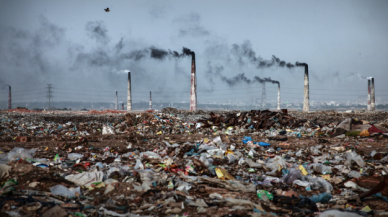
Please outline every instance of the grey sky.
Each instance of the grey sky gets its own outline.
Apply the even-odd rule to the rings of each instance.
[[[273,55],[293,65],[296,61],[309,63],[310,73],[310,99],[315,100],[355,100],[359,96],[366,95],[366,82],[361,76],[374,76],[376,85],[376,98],[388,99],[388,87],[384,87],[387,80],[388,57],[388,1],[242,1],[68,1],[1,1],[0,16],[0,78],[4,84],[9,84],[13,87],[15,99],[44,100],[44,89],[47,83],[54,84],[55,100],[110,101],[114,99],[114,90],[119,90],[120,101],[126,98],[126,74],[119,72],[128,69],[132,71],[134,100],[148,100],[148,91],[153,90],[155,100],[188,101],[190,88],[190,58],[168,58],[161,60],[149,58],[149,54],[137,61],[133,51],[143,51],[153,47],[181,52],[183,46],[196,52],[198,93],[198,102],[235,100],[248,101],[261,97],[261,84],[238,82],[231,87],[223,78],[230,79],[241,73],[251,80],[256,76],[280,81],[282,92],[282,101],[303,100],[303,68],[288,69],[279,67],[257,68],[246,58],[233,52],[233,45],[247,46],[255,52],[256,57],[271,61]],[[277,85],[267,83],[267,100],[276,100]],[[6,88],[0,91],[1,101],[6,99]],[[76,90],[102,90],[97,92],[89,91],[81,92]],[[112,9],[109,13],[104,12],[105,7]],[[17,90],[36,90],[27,92],[17,92]]]

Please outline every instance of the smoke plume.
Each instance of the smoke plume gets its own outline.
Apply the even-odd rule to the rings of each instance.
[[[242,45],[234,44],[232,46],[231,53],[237,58],[240,65],[242,65],[246,64],[244,60],[247,60],[256,67],[259,68],[267,68],[276,66],[279,67],[286,67],[291,69],[292,68],[296,66],[290,63],[287,63],[274,55],[273,55],[271,60],[265,60],[259,56],[256,56],[256,53],[254,52],[251,44],[250,41],[245,41]]]
[[[244,73],[242,73],[230,78],[228,78],[224,76],[220,75],[221,76],[221,80],[225,82],[230,86],[235,86],[235,85],[240,83],[244,83],[248,85],[255,83],[274,83],[278,84],[279,82],[280,81],[273,80],[270,78],[261,78],[257,76],[255,76],[252,80],[246,77]]]
[[[363,75],[362,75],[359,73],[349,73],[349,77],[352,78],[362,81],[368,80],[367,79],[367,77]]]

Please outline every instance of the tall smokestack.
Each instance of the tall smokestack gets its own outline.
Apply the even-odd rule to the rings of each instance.
[[[309,81],[308,68],[308,64],[304,63],[298,63],[297,61],[296,66],[304,66],[305,70],[304,77],[304,93],[303,110],[305,112],[309,112]]]
[[[372,76],[371,81],[371,110],[374,111],[375,109],[375,88],[374,83],[374,79]]]
[[[116,91],[116,97],[115,110],[118,110],[118,91]]]
[[[131,72],[128,72],[128,82],[127,97],[127,111],[131,111],[132,110],[132,106],[131,91]]]
[[[278,99],[277,106],[277,110],[278,110],[282,109],[280,107],[280,82],[278,82]]]
[[[124,110],[124,103],[122,103],[122,110]]]
[[[149,110],[152,110],[152,101],[151,92],[150,90],[150,95],[149,106]]]
[[[12,109],[11,93],[11,86],[9,85],[8,84],[9,88],[9,93],[8,104],[8,108],[9,110]]]
[[[262,108],[265,109],[266,105],[266,93],[265,86],[265,82],[262,82]]]
[[[196,111],[197,107],[196,87],[196,68],[195,57],[195,53],[193,52],[191,52],[192,57],[191,74],[191,86],[190,103],[190,111]]]
[[[368,80],[368,99],[367,110],[370,111],[371,109],[371,89],[370,84],[371,86],[370,82],[371,84],[369,77]]]

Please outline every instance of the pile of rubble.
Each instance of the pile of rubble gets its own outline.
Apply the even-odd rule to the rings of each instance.
[[[1,197],[0,210],[1,216],[317,216],[383,216],[388,214],[388,180],[387,119],[377,121],[353,117],[345,118],[339,121],[321,118],[297,118],[298,114],[268,111],[256,111],[208,112],[204,114],[189,113],[190,118],[184,118],[174,110],[164,109],[161,113],[93,114],[44,114],[0,113],[0,165]]]

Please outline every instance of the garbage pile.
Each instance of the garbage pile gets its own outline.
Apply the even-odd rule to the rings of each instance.
[[[301,125],[308,120],[299,120],[282,112],[277,112],[266,110],[261,111],[259,110],[253,110],[249,112],[229,113],[224,116],[216,115],[212,112],[210,114],[211,117],[207,119],[197,121],[203,123],[203,127],[219,127],[240,126],[244,126],[249,127],[256,130],[263,129],[269,129],[272,127],[291,127],[293,128],[301,126]]]
[[[336,123],[319,120],[302,120],[282,112],[261,111],[233,112],[204,115],[190,114],[198,120],[186,122],[176,114],[160,113],[150,113],[62,115],[1,113],[0,172],[1,192],[0,216],[323,216],[383,216],[388,214],[388,167],[387,126],[383,119],[378,123],[349,118]]]

